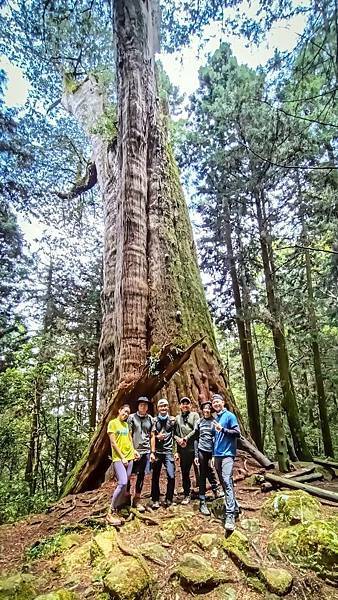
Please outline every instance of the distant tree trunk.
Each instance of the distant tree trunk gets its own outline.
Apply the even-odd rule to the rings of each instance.
[[[53,278],[53,264],[51,259],[47,276],[45,302],[45,308],[43,320],[42,335],[42,343],[38,359],[37,372],[35,383],[32,411],[32,417],[29,446],[25,471],[25,481],[29,484],[30,495],[34,495],[37,485],[38,470],[40,455],[41,444],[40,440],[41,434],[41,403],[48,376],[40,369],[51,356],[51,350],[48,337],[48,334],[54,324],[55,312],[52,294]]]
[[[283,423],[281,411],[273,410],[272,413],[272,419],[276,448],[277,458],[278,462],[279,470],[284,473],[290,471],[290,464],[288,456],[288,451],[285,433]]]
[[[289,364],[289,357],[285,337],[283,321],[280,309],[278,296],[276,291],[275,274],[273,260],[273,254],[271,242],[268,230],[266,225],[267,221],[264,212],[264,200],[262,192],[256,192],[255,197],[256,212],[260,238],[260,242],[262,257],[268,305],[272,320],[271,325],[275,351],[283,396],[282,402],[282,406],[286,413],[297,457],[301,460],[311,460],[311,455],[307,446],[302,428],[296,399]]]
[[[256,373],[252,342],[251,327],[251,322],[244,316],[245,310],[243,305],[232,242],[232,232],[230,211],[227,199],[223,197],[223,207],[225,220],[224,227],[227,256],[232,285],[233,296],[236,310],[236,321],[240,345],[241,356],[245,383],[248,417],[250,433],[258,448],[263,449],[257,388]]]
[[[311,335],[311,343],[313,355],[313,360],[319,411],[321,428],[325,455],[329,457],[334,457],[333,447],[329,424],[327,409],[327,404],[322,373],[321,360],[318,337],[318,331],[317,320],[314,303],[314,298],[310,257],[309,250],[305,250],[306,279],[307,281],[308,308],[308,312]]]
[[[173,412],[177,412],[177,399],[184,394],[190,396],[196,405],[212,391],[223,392],[228,407],[238,413],[226,381],[216,346],[212,325],[201,280],[188,212],[180,184],[178,170],[168,141],[165,123],[167,118],[160,109],[156,85],[154,56],[157,46],[156,1],[116,0],[113,4],[113,18],[116,47],[117,107],[117,135],[108,140],[94,132],[99,118],[107,114],[104,93],[94,76],[90,76],[73,92],[65,91],[63,105],[81,121],[92,143],[98,182],[103,193],[105,229],[103,281],[103,318],[100,348],[100,410],[109,403],[113,390],[133,379],[139,374],[147,359],[155,361],[160,348],[169,342],[184,347],[205,335],[205,341],[197,347],[188,361],[167,385],[164,395],[168,397]]]
[[[92,431],[96,428],[97,410],[98,386],[99,366],[100,362],[99,355],[99,341],[101,325],[100,321],[96,319],[96,338],[94,358],[94,362],[93,383],[91,397],[90,405],[89,418],[89,422],[90,430]]]

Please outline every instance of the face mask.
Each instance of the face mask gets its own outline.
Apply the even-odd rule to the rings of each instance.
[[[159,416],[158,414],[159,419],[164,420],[166,420],[168,416],[169,415],[165,415],[163,416],[159,414]]]

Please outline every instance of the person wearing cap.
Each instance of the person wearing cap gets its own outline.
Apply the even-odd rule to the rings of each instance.
[[[215,471],[211,463],[212,461],[214,441],[216,431],[214,421],[212,414],[212,405],[210,401],[206,401],[201,404],[202,413],[202,417],[197,421],[193,435],[195,450],[195,462],[200,468],[199,487],[200,511],[204,516],[210,516],[210,512],[206,502],[206,480],[208,479],[215,497],[219,498],[224,496],[224,492],[219,489]]]
[[[190,471],[193,464],[195,455],[194,450],[194,440],[192,436],[195,429],[196,424],[199,419],[199,413],[191,411],[191,400],[187,397],[183,397],[179,400],[180,408],[180,414],[177,415],[175,421],[175,437],[177,444],[177,449],[176,458],[180,460],[180,465],[184,495],[184,499],[182,500],[182,504],[189,504],[191,497],[191,486]]]
[[[153,424],[153,418],[148,413],[150,401],[147,397],[139,397],[137,403],[137,411],[129,416],[128,421],[134,447],[140,458],[136,461],[134,461],[132,473],[137,475],[135,486],[135,493],[133,499],[132,505],[141,512],[145,512],[145,508],[140,504],[140,498],[143,486],[145,474],[149,460],[151,447],[150,446],[151,435]],[[130,483],[129,481],[128,492],[130,489]]]
[[[176,449],[176,445],[174,437],[175,431],[175,417],[169,415],[169,404],[167,400],[163,398],[158,401],[157,406],[158,414],[154,419],[151,440],[151,451],[150,458],[153,472],[152,477],[151,496],[153,504],[152,507],[157,510],[160,506],[159,502],[160,496],[160,487],[159,483],[162,466],[164,466],[167,476],[167,485],[165,501],[165,506],[168,507],[173,503],[173,499],[175,486],[175,466],[174,453]]]
[[[235,519],[237,504],[235,497],[233,479],[233,469],[237,446],[237,440],[240,436],[240,430],[236,416],[231,412],[226,409],[223,397],[219,394],[213,394],[211,399],[212,401],[212,407],[215,412],[215,433],[213,454],[215,467],[222,486],[225,493],[225,530],[231,533],[235,528]]]

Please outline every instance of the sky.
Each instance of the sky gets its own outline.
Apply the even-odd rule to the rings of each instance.
[[[216,24],[211,24],[205,28],[203,38],[208,40],[201,51],[200,44],[200,39],[193,39],[190,46],[174,54],[163,54],[159,56],[172,83],[179,88],[180,94],[191,95],[198,85],[198,71],[200,66],[205,63],[207,54],[216,50],[220,43],[225,41],[229,43],[239,63],[246,64],[250,67],[255,68],[260,65],[264,65],[274,54],[275,49],[282,51],[291,50],[296,44],[305,24],[305,19],[304,15],[299,15],[287,22],[277,22],[267,35],[265,41],[258,46],[250,45],[247,40],[242,37],[222,33],[220,25]],[[19,107],[24,105],[27,99],[29,91],[29,83],[25,78],[21,69],[4,57],[0,61],[0,68],[4,69],[7,75],[7,87],[5,91],[5,101],[8,107]],[[45,225],[38,222],[27,223],[18,214],[18,221],[24,233],[26,241],[30,247],[34,248],[36,238],[41,238],[45,229]],[[250,11],[255,10],[255,0],[253,0]],[[295,4],[299,2],[304,6],[304,0],[295,0]],[[191,215],[196,226],[196,215]],[[189,190],[186,190],[186,196],[190,196]]]
[[[227,41],[231,46],[233,52],[239,63],[255,68],[266,63],[273,55],[276,48],[282,51],[291,50],[296,44],[299,36],[303,31],[305,20],[304,15],[297,15],[288,24],[278,21],[267,35],[265,41],[258,46],[249,45],[243,37],[221,33],[220,26],[216,24],[212,24],[206,28],[204,37],[209,39],[202,52],[199,48],[200,40],[193,40],[190,46],[174,54],[161,54],[160,58],[171,81],[174,85],[178,86],[182,94],[190,95],[196,88],[198,84],[198,69],[205,62],[205,58],[208,53],[215,51],[221,41]],[[10,63],[10,61],[5,57],[0,60],[0,67],[6,71],[8,79],[7,88],[5,94],[5,101],[8,106],[22,106],[28,97],[29,85],[20,68]]]

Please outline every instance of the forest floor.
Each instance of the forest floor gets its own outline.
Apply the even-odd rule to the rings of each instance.
[[[98,574],[93,576],[93,569],[85,559],[80,570],[77,562],[72,563],[75,548],[88,546],[95,535],[104,529],[104,518],[115,483],[110,481],[103,484],[100,489],[64,498],[42,514],[30,516],[19,522],[0,526],[0,574],[10,574],[21,571],[33,574],[40,583],[38,587],[40,593],[62,588],[74,591],[79,599],[101,598],[102,580]],[[179,476],[177,482],[177,506],[144,513],[159,524],[149,524],[143,519],[136,518],[125,523],[117,533],[122,548],[135,549],[140,543],[151,542],[163,545],[168,553],[168,562],[150,565],[157,584],[156,600],[183,600],[194,597],[210,599],[233,598],[252,600],[278,598],[271,593],[257,588],[253,579],[251,583],[247,573],[239,567],[220,549],[199,549],[193,539],[203,533],[214,533],[224,538],[224,529],[219,519],[202,517],[198,511],[198,501],[194,500],[187,506],[179,505],[182,497]],[[252,555],[260,563],[270,567],[283,567],[293,575],[293,587],[287,598],[293,599],[300,598],[304,600],[338,599],[338,589],[318,578],[311,570],[301,570],[293,566],[287,556],[283,555],[277,560],[267,554],[267,544],[270,533],[276,528],[276,523],[265,517],[260,509],[270,494],[264,493],[254,481],[254,475],[264,472],[251,457],[240,451],[235,467],[234,474],[236,496],[243,510],[236,528],[249,538]],[[216,571],[228,576],[232,591],[230,595],[219,595],[220,587],[206,593],[191,593],[184,589],[170,575],[175,564],[187,552],[196,552],[203,555]],[[179,517],[186,517],[186,527],[169,543],[165,544],[159,535],[164,522]],[[62,549],[57,546],[57,535],[64,530],[75,533],[68,547]],[[150,501],[150,475],[146,476],[142,501],[145,506]],[[322,505],[322,519],[338,514],[338,508]],[[41,552],[46,539],[52,540],[47,553]],[[256,521],[256,526],[251,532],[247,521]],[[165,489],[166,482],[163,478],[161,490]],[[65,568],[68,561],[70,569]]]

